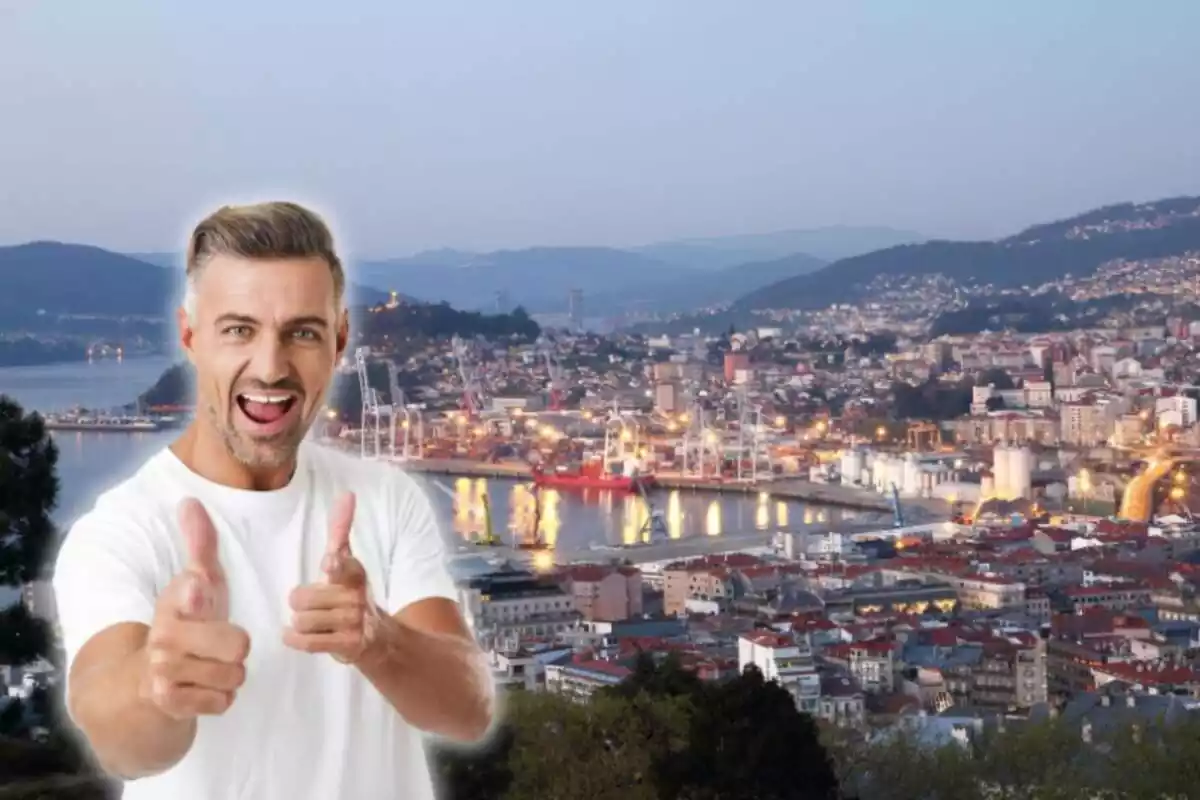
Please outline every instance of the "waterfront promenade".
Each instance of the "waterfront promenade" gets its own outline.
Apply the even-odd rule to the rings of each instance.
[[[788,477],[772,477],[755,482],[709,478],[700,479],[673,473],[656,473],[655,484],[659,488],[711,493],[730,493],[753,494],[767,491],[772,497],[835,507],[884,512],[892,510],[887,498],[870,491],[854,487],[810,482]],[[405,468],[412,471],[454,476],[519,479],[532,479],[532,473],[529,465],[517,462],[482,462],[463,459],[409,459],[402,462]]]

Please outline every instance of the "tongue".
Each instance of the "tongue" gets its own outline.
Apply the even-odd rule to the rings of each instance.
[[[287,409],[287,403],[264,403],[245,400],[244,409],[246,413],[253,421],[264,424],[273,422],[283,417]]]

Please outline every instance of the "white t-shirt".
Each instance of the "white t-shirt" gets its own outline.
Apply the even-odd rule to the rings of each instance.
[[[321,580],[320,563],[327,544],[327,520],[334,499],[346,489],[356,492],[357,504],[351,535],[351,551],[364,565],[376,602],[391,614],[424,597],[456,598],[433,509],[423,490],[398,467],[366,461],[308,442],[301,445],[297,471],[287,487],[273,492],[244,491],[215,484],[190,471],[168,448],[154,456],[131,478],[99,497],[94,508],[75,523],[62,545],[53,580],[68,669],[86,640],[117,622],[151,623],[156,597],[183,567],[186,556],[177,522],[177,503],[187,495],[201,500],[215,523],[230,594],[230,621],[246,629],[251,639],[244,685],[225,715],[201,717],[194,746],[175,767],[159,775],[125,783],[124,800],[351,800],[424,800],[435,796],[421,732],[409,725],[356,668],[339,663],[328,654],[307,654],[286,648],[281,639],[290,619],[288,596],[293,587]]]

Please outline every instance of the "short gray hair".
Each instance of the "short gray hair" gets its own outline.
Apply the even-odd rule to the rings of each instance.
[[[192,231],[186,255],[186,287],[184,307],[190,317],[194,311],[194,281],[199,272],[213,256],[226,255],[250,259],[319,258],[328,264],[333,279],[336,301],[340,302],[345,292],[345,275],[342,263],[336,252],[333,235],[324,220],[316,213],[296,203],[285,201],[276,201],[238,206],[223,206],[202,220]]]

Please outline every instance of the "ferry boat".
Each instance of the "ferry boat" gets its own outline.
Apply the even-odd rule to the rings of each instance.
[[[49,430],[93,432],[151,432],[160,430],[163,426],[152,418],[141,416],[88,414],[51,414],[44,418],[45,427]]]
[[[593,489],[627,493],[649,488],[653,485],[653,476],[644,474],[640,474],[635,470],[627,470],[625,474],[605,472],[601,461],[597,460],[571,466],[559,466],[549,470],[538,467],[533,469],[532,476],[535,486],[567,490]]]

